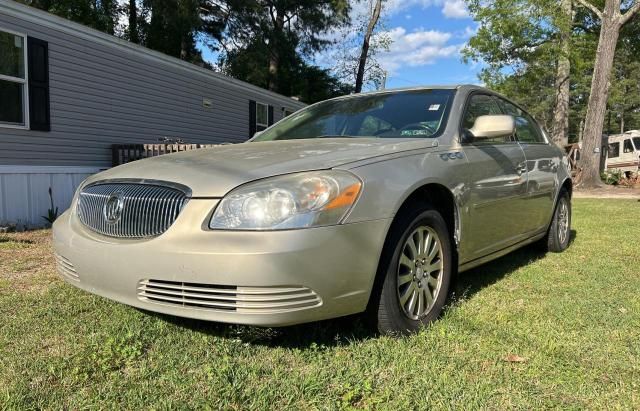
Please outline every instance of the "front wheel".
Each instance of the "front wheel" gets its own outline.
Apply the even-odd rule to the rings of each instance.
[[[379,331],[386,334],[402,334],[414,332],[438,318],[446,301],[452,270],[452,254],[450,237],[445,221],[437,211],[430,209],[424,209],[410,214],[392,228],[388,244],[390,257],[382,261],[385,278],[380,293],[379,303],[377,309],[377,323]]]
[[[571,217],[571,203],[569,193],[563,188],[559,194],[559,195],[551,224],[544,242],[548,251],[557,253],[566,250],[568,247],[570,239]]]

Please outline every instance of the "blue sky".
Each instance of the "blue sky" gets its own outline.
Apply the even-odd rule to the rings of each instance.
[[[469,16],[463,0],[384,0],[383,9],[386,30],[393,41],[389,52],[380,54],[378,59],[383,67],[388,73],[387,88],[434,84],[478,83],[477,73],[481,68],[476,64],[465,65],[460,58],[460,50],[476,29],[476,24]],[[331,50],[327,50],[320,55],[315,63],[323,66],[323,56],[330,60]],[[204,58],[214,63],[217,57],[203,47]],[[365,12],[368,2],[364,1],[355,6],[363,8],[359,11],[356,7],[353,13]]]
[[[405,87],[415,85],[465,83],[478,83],[477,74],[480,68],[476,65],[466,65],[461,61],[459,51],[476,29],[476,24],[469,16],[462,0],[404,0],[404,1],[387,1],[387,29],[394,41],[391,46],[391,53],[380,57],[382,65],[389,72],[387,87]]]

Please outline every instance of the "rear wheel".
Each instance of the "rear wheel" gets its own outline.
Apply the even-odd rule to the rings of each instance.
[[[568,248],[570,239],[571,217],[571,206],[570,197],[566,189],[562,189],[559,195],[552,221],[545,239],[543,243],[546,245],[546,249],[551,252],[561,252]]]
[[[432,209],[421,209],[409,214],[392,227],[386,253],[387,257],[381,261],[384,278],[380,292],[377,309],[377,325],[380,332],[389,334],[414,332],[438,318],[446,301],[452,270],[452,256],[450,236],[445,221],[437,211]]]

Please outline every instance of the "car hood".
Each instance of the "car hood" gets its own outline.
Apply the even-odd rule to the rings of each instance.
[[[87,180],[86,184],[105,179],[127,179],[160,180],[178,183],[191,188],[193,197],[220,197],[239,185],[251,181],[271,176],[296,172],[333,168],[356,161],[425,146],[425,141],[370,138],[332,138],[277,141],[251,142],[200,149],[160,156],[133,162],[99,173]]]

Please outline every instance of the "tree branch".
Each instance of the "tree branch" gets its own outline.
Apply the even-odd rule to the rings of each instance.
[[[621,26],[626,24],[632,17],[640,12],[640,0],[636,0],[636,1],[625,13],[620,16],[620,22]]]
[[[602,19],[602,12],[596,7],[592,4],[586,0],[574,0],[576,1],[581,5],[586,8],[587,8],[593,12],[598,18]]]

